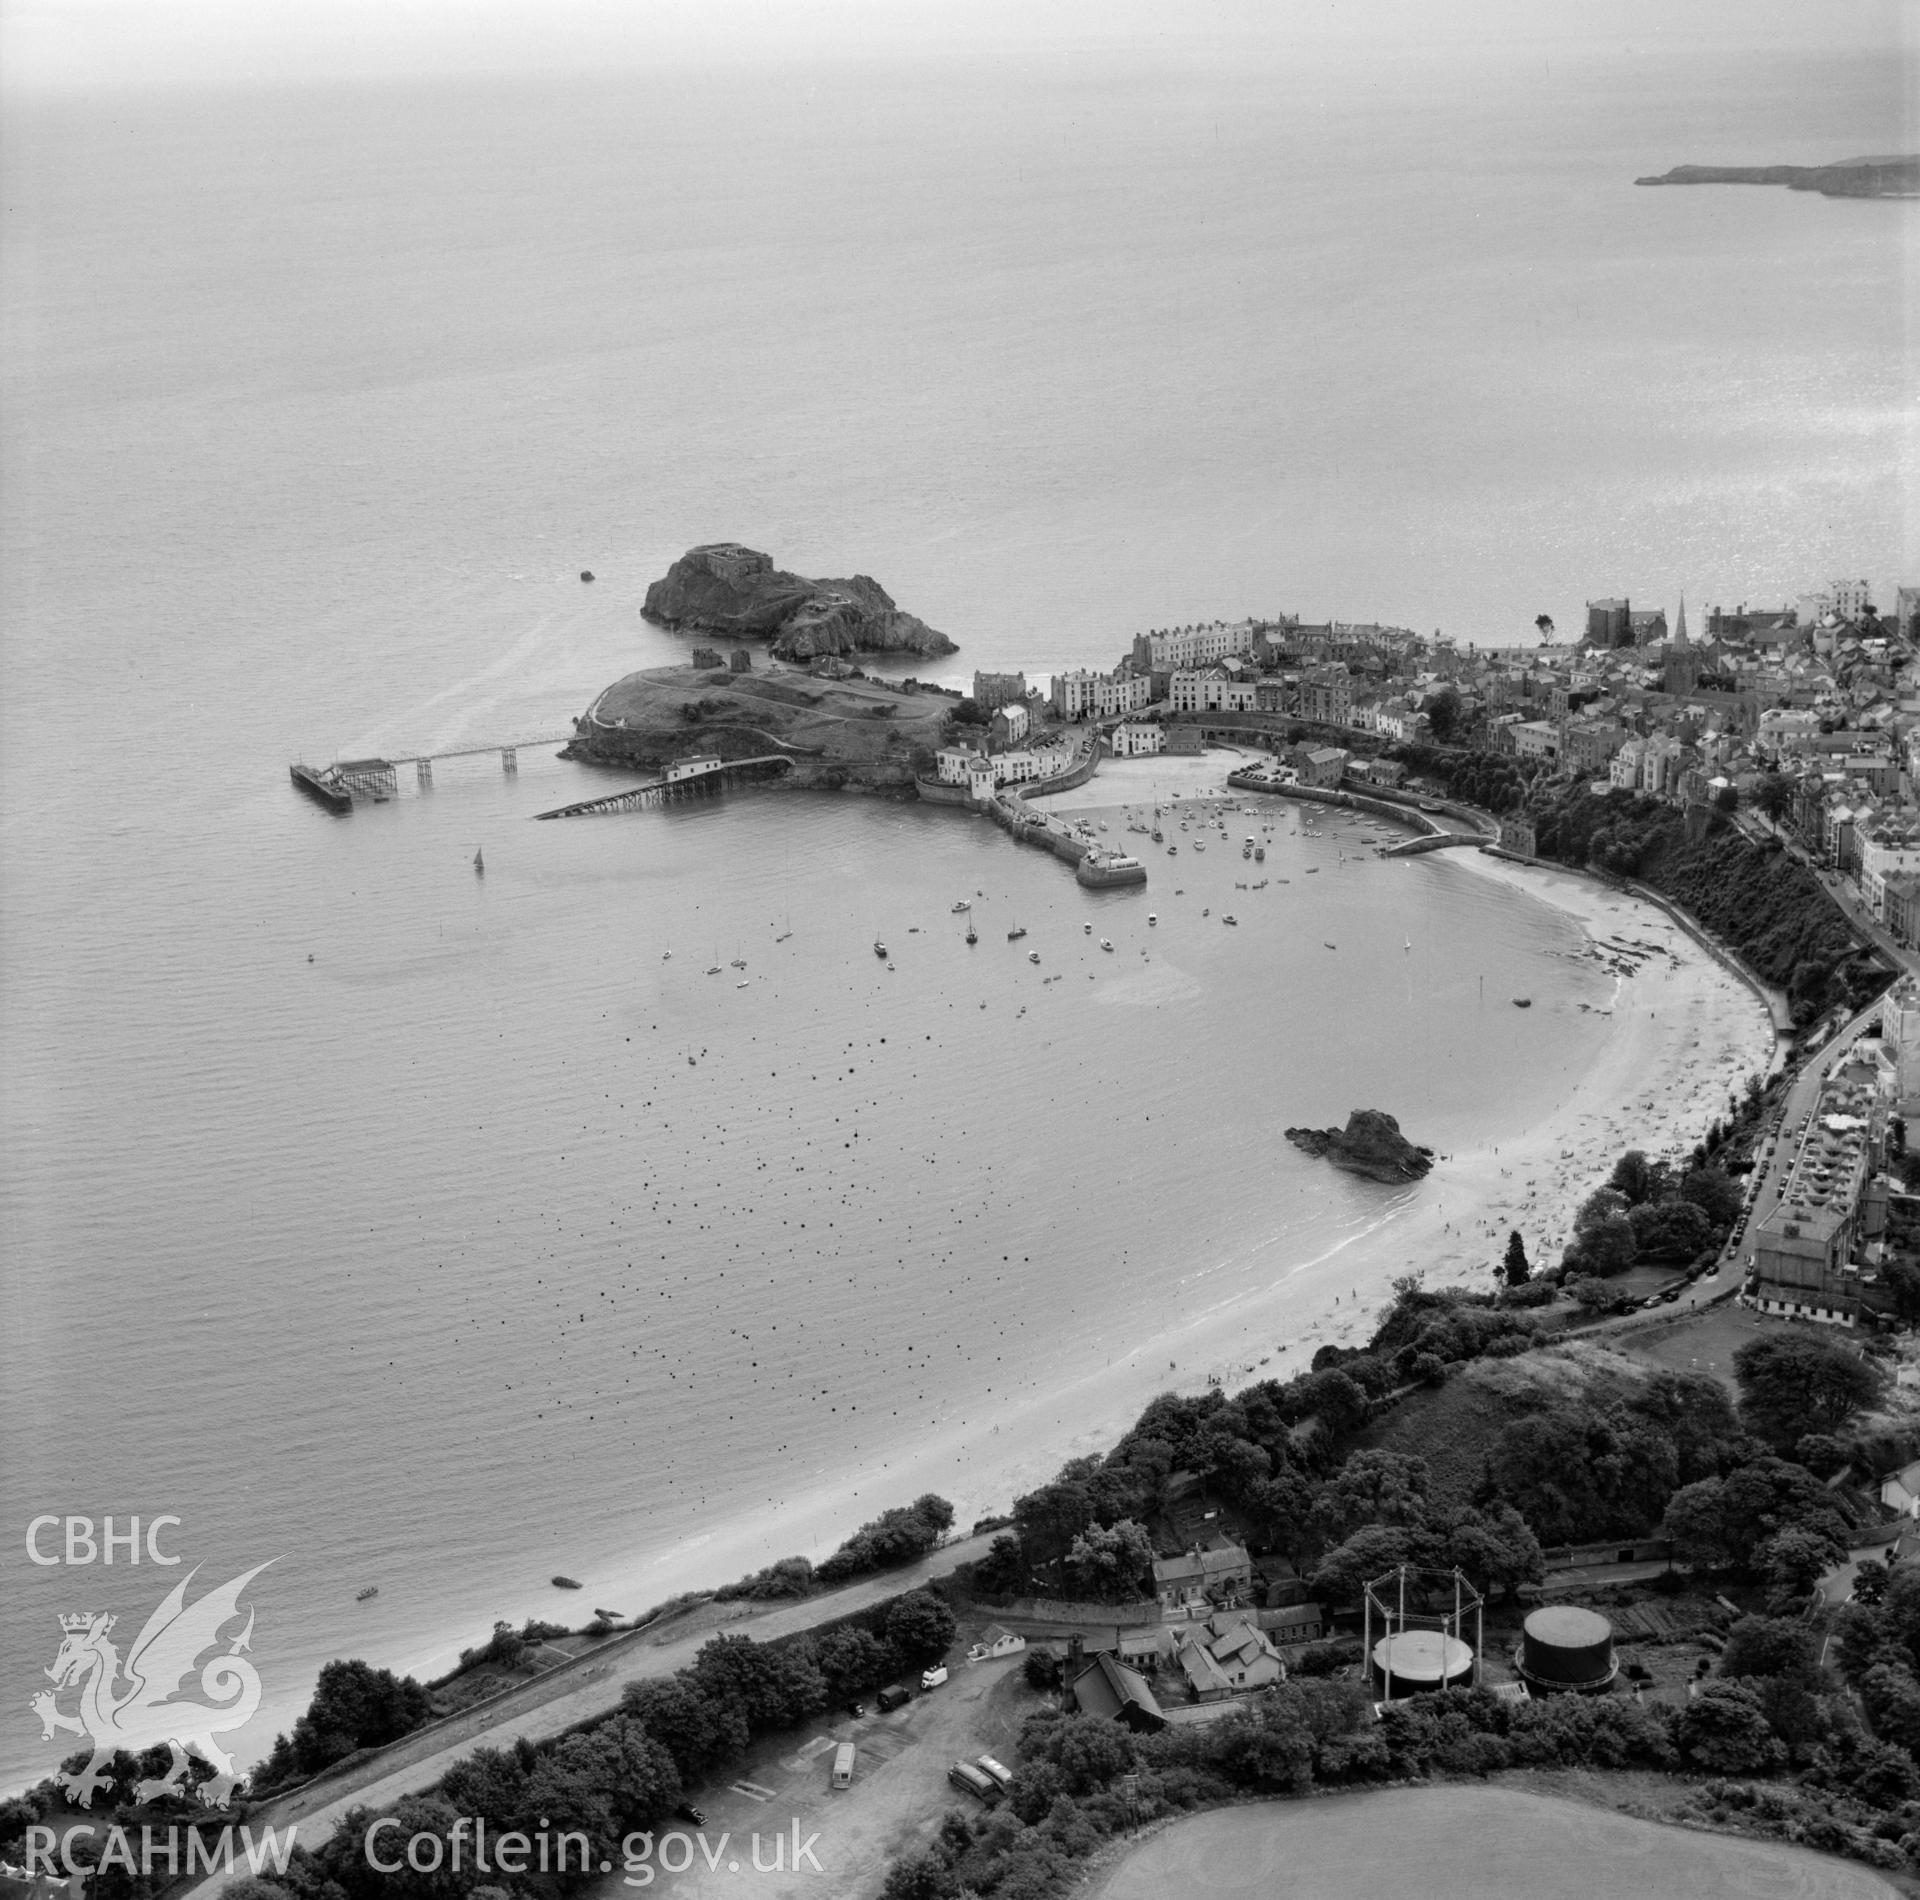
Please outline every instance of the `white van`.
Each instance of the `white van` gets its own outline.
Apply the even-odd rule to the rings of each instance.
[[[929,1690],[946,1682],[949,1676],[947,1665],[941,1664],[924,1671],[920,1680],[922,1690]]]
[[[857,1752],[855,1744],[847,1742],[837,1745],[833,1761],[829,1788],[836,1791],[850,1788]]]

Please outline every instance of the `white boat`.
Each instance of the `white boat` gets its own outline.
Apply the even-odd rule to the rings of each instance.
[[[1103,951],[1111,952],[1114,947],[1111,941],[1103,938],[1099,944]]]
[[[1039,951],[1029,951],[1028,956],[1030,963],[1037,965],[1041,961]]]

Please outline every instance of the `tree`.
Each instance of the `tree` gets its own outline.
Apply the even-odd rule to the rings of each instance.
[[[1784,1606],[1810,1597],[1821,1575],[1845,1558],[1845,1545],[1830,1533],[1794,1524],[1775,1533],[1755,1549],[1754,1562],[1762,1570],[1772,1588],[1772,1600]]]
[[[1678,1723],[1678,1740],[1695,1765],[1710,1773],[1740,1775],[1771,1772],[1786,1763],[1786,1748],[1773,1734],[1758,1697],[1742,1683],[1708,1682],[1684,1709]]]
[[[279,1736],[256,1780],[263,1786],[313,1774],[359,1749],[385,1745],[419,1726],[430,1714],[428,1693],[417,1681],[357,1660],[335,1660],[322,1666],[308,1710],[296,1720],[291,1737]]]
[[[1640,1256],[1652,1259],[1690,1259],[1709,1243],[1711,1232],[1706,1215],[1690,1201],[1676,1199],[1634,1207],[1628,1221]]]
[[[1650,1164],[1644,1151],[1630,1148],[1618,1158],[1606,1185],[1623,1197],[1630,1209],[1654,1199],[1660,1171]]]
[[[1776,771],[1770,771],[1761,775],[1753,789],[1752,802],[1777,832],[1780,820],[1791,810],[1794,800],[1794,788],[1791,781]]]
[[[1569,1290],[1576,1303],[1587,1313],[1599,1313],[1612,1305],[1616,1297],[1615,1291],[1601,1278],[1588,1274],[1573,1281]]]
[[[1920,1319],[1920,1265],[1910,1259],[1894,1257],[1885,1263],[1881,1271],[1882,1282],[1891,1295],[1896,1317],[1908,1324]]]
[[[1785,1677],[1807,1686],[1816,1683],[1819,1675],[1817,1645],[1810,1631],[1798,1621],[1749,1615],[1738,1620],[1729,1632],[1719,1666],[1719,1675],[1730,1680],[1748,1677]]]
[[[1718,1165],[1688,1170],[1680,1179],[1676,1191],[1682,1199],[1698,1208],[1712,1226],[1722,1229],[1731,1226],[1738,1216],[1742,1205],[1741,1190]]]
[[[1615,1186],[1610,1184],[1592,1192],[1581,1204],[1575,1215],[1574,1225],[1576,1233],[1584,1233],[1604,1226],[1614,1219],[1625,1215],[1631,1203],[1628,1197]],[[1642,1155],[1640,1160],[1643,1167],[1646,1158]]]
[[[1449,683],[1426,702],[1425,710],[1433,739],[1437,744],[1446,745],[1452,742],[1463,716],[1463,702],[1457,688]]]
[[[1327,1553],[1311,1575],[1310,1588],[1315,1597],[1343,1607],[1359,1603],[1364,1582],[1409,1559],[1411,1545],[1408,1532],[1397,1527],[1367,1526]]]
[[[1631,1266],[1639,1251],[1631,1222],[1624,1213],[1611,1213],[1578,1229],[1563,1258],[1563,1265],[1571,1275],[1612,1276]]]
[[[1510,1287],[1518,1287],[1526,1284],[1531,1278],[1531,1269],[1520,1233],[1516,1230],[1510,1232],[1502,1264],[1501,1271],[1505,1284]]]
[[[954,1613],[942,1597],[930,1590],[917,1590],[897,1598],[889,1605],[885,1625],[886,1640],[907,1666],[929,1664],[944,1655],[953,1641],[956,1625]]]
[[[1063,1564],[1078,1594],[1093,1601],[1120,1602],[1137,1598],[1153,1562],[1153,1546],[1147,1531],[1132,1519],[1122,1519],[1110,1527],[1091,1526],[1076,1539]]]
[[[1757,1435],[1777,1446],[1791,1446],[1810,1428],[1837,1434],[1855,1414],[1877,1400],[1884,1380],[1876,1368],[1855,1352],[1839,1344],[1799,1333],[1768,1334],[1747,1342],[1733,1355],[1742,1419]]]
[[[1330,1546],[1341,1542],[1364,1525],[1414,1526],[1424,1519],[1432,1483],[1430,1467],[1424,1459],[1382,1450],[1365,1450],[1354,1453],[1314,1502],[1311,1521]]]
[[[1093,1520],[1093,1503],[1085,1483],[1059,1480],[1015,1501],[1013,1515],[1024,1558],[1030,1569],[1040,1569],[1063,1558],[1074,1540]]]
[[[1543,642],[1551,642],[1555,631],[1555,624],[1551,616],[1543,612],[1535,617],[1534,623]]]

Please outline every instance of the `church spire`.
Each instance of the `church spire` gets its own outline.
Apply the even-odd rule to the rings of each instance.
[[[1679,647],[1684,647],[1688,645],[1684,598],[1683,594],[1679,601],[1678,614],[1674,633],[1672,637],[1672,644]]]

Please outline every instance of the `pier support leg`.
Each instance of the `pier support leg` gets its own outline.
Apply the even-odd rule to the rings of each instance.
[[[504,775],[517,775],[517,753],[515,748],[506,747],[501,749],[501,762]]]
[[[416,760],[416,773],[418,786],[422,789],[430,789],[432,785],[432,771],[430,759],[423,757]]]

